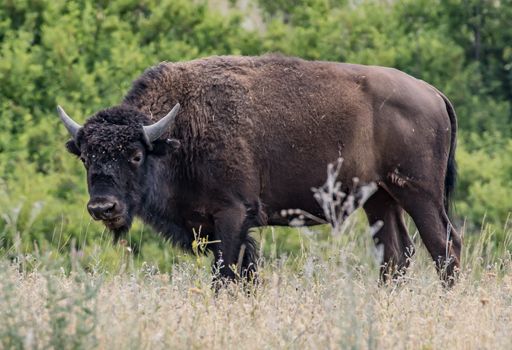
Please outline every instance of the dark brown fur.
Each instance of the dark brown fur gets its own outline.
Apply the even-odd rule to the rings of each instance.
[[[221,276],[234,277],[228,266],[236,263],[241,245],[246,245],[243,269],[251,272],[256,261],[255,243],[247,234],[248,228],[270,224],[286,224],[278,214],[283,209],[298,208],[322,217],[320,208],[312,196],[311,187],[318,187],[324,182],[326,165],[341,156],[345,159],[339,179],[348,186],[356,176],[363,183],[376,182],[380,188],[363,206],[371,223],[381,220],[385,223],[376,238],[384,247],[384,264],[402,269],[413,251],[403,219],[404,210],[411,215],[427,248],[440,269],[445,268],[449,279],[459,265],[461,243],[446,214],[445,205],[455,179],[454,156],[456,121],[450,102],[433,87],[395,69],[328,62],[313,62],[273,55],[258,57],[215,57],[180,63],[162,63],[148,70],[136,81],[120,106],[100,112],[88,120],[76,142],[67,147],[91,163],[88,174],[91,197],[105,191],[125,203],[126,219],[123,226],[113,228],[119,234],[128,229],[132,216],[137,215],[175,242],[188,248],[193,238],[192,229],[221,242],[211,246],[217,261],[222,258]],[[145,148],[141,139],[141,125],[160,120],[178,101],[182,107],[173,129],[157,143],[156,151]],[[125,162],[136,149],[142,149],[146,159],[138,169],[122,164],[111,172],[111,181],[118,181],[114,191],[104,184],[97,192],[91,169],[105,169],[112,157]],[[180,140],[180,148],[170,150],[164,143],[165,138]],[[89,157],[103,148],[110,158],[103,158],[99,153],[93,162]],[[451,243],[446,257],[447,227],[451,230]]]

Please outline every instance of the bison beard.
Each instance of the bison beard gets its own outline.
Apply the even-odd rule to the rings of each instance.
[[[356,176],[363,183],[377,183],[377,190],[363,206],[371,225],[382,220],[383,225],[374,239],[385,248],[381,271],[383,280],[407,267],[413,248],[403,218],[405,212],[412,217],[443,279],[451,283],[459,266],[461,240],[448,219],[447,210],[455,179],[456,114],[449,100],[434,87],[394,69],[328,62],[310,61],[274,55],[260,57],[215,57],[180,63],[162,63],[149,69],[137,80],[119,105],[100,111],[88,119],[82,128],[59,107],[59,116],[72,136],[67,146],[68,150],[82,159],[86,168],[90,199],[88,208],[94,218],[105,222],[112,230],[116,240],[129,229],[134,215],[139,217],[177,245],[190,249],[194,239],[206,238],[214,243],[207,246],[215,256],[214,266],[223,278],[234,279],[238,273],[251,274],[256,270],[257,252],[255,241],[248,234],[249,228],[267,225],[288,225],[279,214],[283,209],[296,208],[321,218],[325,216],[310,189],[324,184],[326,165],[341,157],[345,160],[336,180],[349,185]]]
[[[130,217],[127,221],[123,221],[121,225],[118,225],[117,222],[113,223],[108,222],[104,222],[105,226],[112,232],[113,236],[113,241],[116,245],[119,241],[130,229],[133,218]]]

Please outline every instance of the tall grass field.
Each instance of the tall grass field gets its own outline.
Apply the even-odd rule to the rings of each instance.
[[[324,349],[512,349],[512,257],[495,246],[489,233],[483,232],[479,237],[465,242],[462,267],[458,282],[452,289],[442,287],[431,260],[416,234],[414,240],[418,251],[407,274],[396,281],[383,286],[378,283],[379,251],[375,249],[362,215],[357,214],[350,218],[345,234],[332,237],[327,227],[282,229],[270,228],[252,231],[261,241],[260,279],[258,284],[232,284],[216,293],[211,287],[210,261],[202,255],[177,255],[173,267],[165,272],[148,262],[141,262],[127,244],[112,247],[108,236],[94,247],[86,263],[83,250],[72,249],[69,253],[70,263],[66,269],[53,251],[37,251],[32,255],[10,253],[10,262],[4,261],[0,269],[0,347],[6,349],[232,349],[237,348],[260,349],[293,348]],[[107,267],[103,264],[101,252],[113,248],[119,258]],[[277,238],[284,234],[298,242],[299,249],[288,250]],[[512,239],[512,231],[508,227],[506,240]]]

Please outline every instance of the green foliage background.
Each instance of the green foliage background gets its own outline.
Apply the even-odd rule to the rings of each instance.
[[[97,110],[118,103],[133,80],[148,67],[162,61],[188,60],[209,55],[256,55],[268,52],[280,52],[305,58],[390,66],[395,67],[433,84],[445,92],[455,105],[459,118],[460,131],[458,151],[459,175],[456,203],[456,218],[458,223],[466,222],[466,235],[479,233],[482,224],[491,231],[497,245],[508,229],[508,218],[512,209],[512,61],[512,0],[265,0],[253,1],[124,0],[102,1],[74,0],[2,0],[0,7],[0,248],[8,254],[44,249],[59,257],[59,253],[78,247],[86,264],[92,260],[113,261],[121,248],[105,244],[100,251],[94,243],[108,239],[102,226],[91,221],[85,209],[87,196],[83,169],[79,161],[67,154],[63,146],[68,136],[55,114],[55,105],[61,104],[80,122]],[[169,245],[153,235],[139,222],[133,229],[130,238],[131,246],[142,260],[153,259],[164,269],[181,257]]]

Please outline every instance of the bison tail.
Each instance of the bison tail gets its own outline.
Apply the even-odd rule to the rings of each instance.
[[[448,166],[446,175],[445,180],[445,209],[447,213],[450,213],[452,208],[452,199],[456,184],[457,171],[457,167],[456,162],[454,155],[451,151],[448,161]]]
[[[455,190],[457,174],[457,167],[455,157],[455,153],[457,137],[457,117],[453,106],[446,96],[439,92],[445,102],[447,111],[449,115],[451,127],[451,141],[448,160],[446,173],[445,178],[445,186],[444,201],[445,209],[448,215],[450,213],[452,208],[451,201]]]

